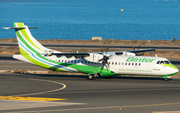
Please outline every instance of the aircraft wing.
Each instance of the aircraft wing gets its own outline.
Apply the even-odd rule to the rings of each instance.
[[[135,53],[144,52],[151,51],[155,51],[155,49],[143,49],[141,50],[137,50],[133,51],[135,50],[129,51],[118,51],[114,53],[117,55],[121,55],[125,52]]]
[[[67,56],[65,57],[69,58],[73,56],[77,58],[90,56],[90,54],[88,53],[51,53],[51,55],[55,55],[59,57],[63,56]]]
[[[102,55],[102,52],[96,52],[94,53],[51,53],[51,55],[55,55],[59,57],[64,56],[68,57],[69,58],[73,56],[77,58],[90,56],[92,54],[98,54]],[[107,52],[108,55],[121,55],[125,53],[135,53],[142,52],[151,51],[155,51],[155,49],[145,49],[141,50],[137,50],[133,51],[134,50],[130,51],[119,51],[111,52]],[[106,52],[105,53],[106,55]]]

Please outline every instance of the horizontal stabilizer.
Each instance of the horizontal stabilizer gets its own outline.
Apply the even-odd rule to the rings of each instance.
[[[4,29],[25,29],[26,27],[1,27]],[[37,29],[37,27],[28,27],[30,29]]]

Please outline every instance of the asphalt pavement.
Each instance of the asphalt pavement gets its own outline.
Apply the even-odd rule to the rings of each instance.
[[[100,113],[98,112],[108,113],[110,112],[117,113],[121,112],[126,113],[151,113],[154,111],[175,111],[180,110],[180,100],[179,96],[180,92],[180,79],[174,79],[166,83],[162,78],[132,77],[124,77],[118,76],[111,79],[98,78],[95,80],[87,80],[85,75],[67,75],[35,74],[0,74],[0,105],[1,103],[0,112],[3,113],[37,113],[38,111],[41,113],[61,113],[59,112],[67,113],[71,112],[72,113]],[[65,99],[67,100],[48,101],[48,99]],[[37,99],[43,99],[47,99],[47,101],[40,101]],[[34,97],[33,99],[29,100],[27,99]]]

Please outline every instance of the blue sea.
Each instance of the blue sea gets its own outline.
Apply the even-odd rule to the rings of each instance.
[[[101,37],[104,39],[131,40],[173,40],[173,38],[180,39],[180,0],[0,0],[0,27],[13,27],[13,22],[23,22],[27,25],[33,27],[38,27],[38,29],[31,29],[32,35],[37,39],[42,40],[49,39],[82,40],[91,40],[92,37]],[[8,30],[0,29],[0,38],[15,38],[15,34],[14,30]],[[122,8],[125,11],[121,11]]]

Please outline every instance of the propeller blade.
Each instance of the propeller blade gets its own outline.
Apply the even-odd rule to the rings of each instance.
[[[102,61],[103,59],[103,58],[99,60],[97,61]]]
[[[134,54],[135,53],[135,49],[133,45]]]
[[[101,45],[102,56],[103,55],[104,55],[103,49]]]
[[[106,54],[105,56],[104,51],[103,53],[103,49],[101,45],[101,49],[103,56],[103,58],[98,61],[102,61],[102,65],[103,64],[101,69],[101,73],[103,70],[105,65],[107,64],[108,65],[108,69],[109,69],[109,65],[108,61],[111,56],[112,58],[112,55],[108,56],[106,56],[107,54],[107,52],[109,48],[110,45],[109,44],[106,50]]]
[[[139,50],[141,46],[141,42],[139,45],[138,51]]]
[[[103,61],[103,65],[101,69],[101,73],[103,70],[105,65],[105,61]]]
[[[108,45],[106,50],[106,54],[107,56],[107,52],[108,50],[110,45]]]

